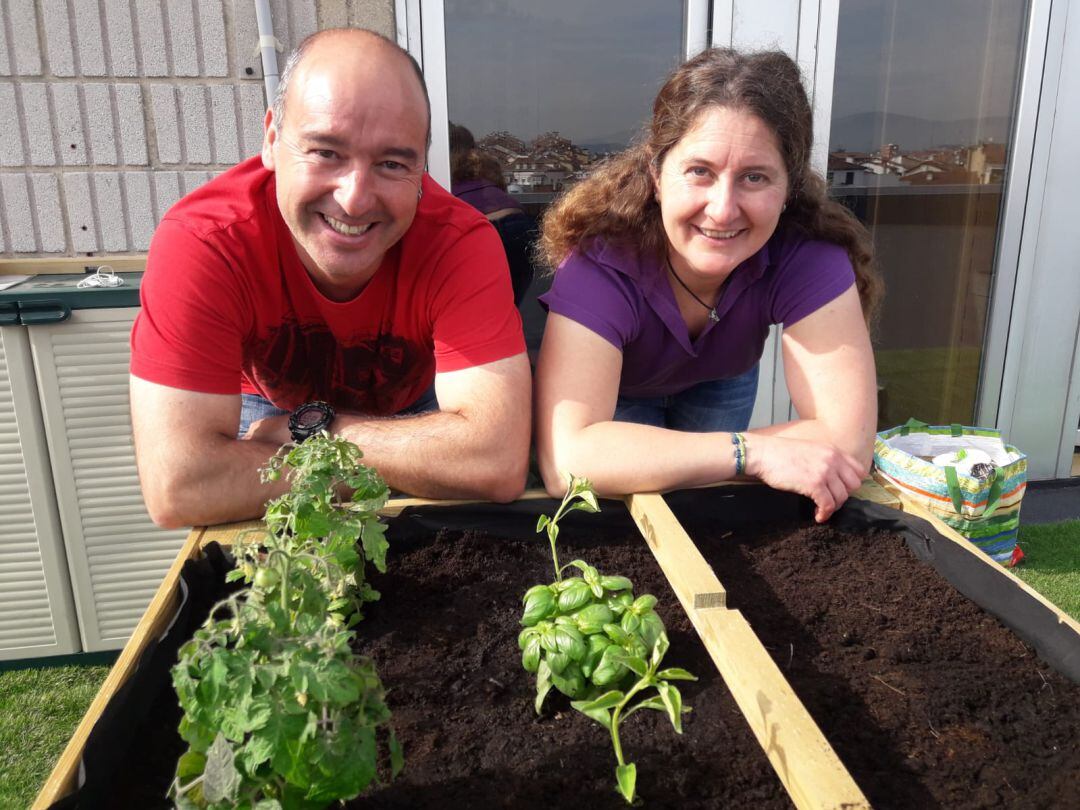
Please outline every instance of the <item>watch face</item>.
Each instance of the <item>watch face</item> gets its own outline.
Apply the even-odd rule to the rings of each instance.
[[[298,412],[296,416],[296,421],[299,427],[309,428],[316,426],[325,419],[325,413],[317,408],[308,408],[308,409]]]
[[[327,429],[335,415],[333,408],[324,402],[317,401],[304,404],[293,412],[289,419],[288,425],[294,441],[302,441],[321,430]]]

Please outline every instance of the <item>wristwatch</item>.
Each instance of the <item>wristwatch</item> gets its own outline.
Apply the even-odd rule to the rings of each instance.
[[[320,432],[328,429],[335,416],[335,411],[330,405],[321,401],[313,401],[302,405],[292,412],[289,418],[288,425],[293,440],[299,443]]]

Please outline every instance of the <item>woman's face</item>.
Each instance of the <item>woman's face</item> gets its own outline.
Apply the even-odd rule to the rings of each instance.
[[[699,287],[719,286],[732,270],[763,247],[775,230],[787,196],[788,176],[775,133],[758,117],[750,113],[715,106],[701,113],[696,122],[667,154],[654,180],[673,267],[685,281],[696,281]]]

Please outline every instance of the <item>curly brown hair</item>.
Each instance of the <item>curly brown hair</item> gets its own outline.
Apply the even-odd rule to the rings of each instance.
[[[668,78],[654,101],[652,121],[637,142],[621,153],[601,163],[587,178],[567,192],[546,212],[542,223],[541,256],[554,269],[575,249],[584,248],[595,238],[632,245],[644,253],[662,257],[668,246],[652,177],[658,175],[665,157],[707,109],[718,106],[754,114],[776,134],[789,179],[786,207],[778,227],[795,227],[811,238],[837,243],[846,249],[852,262],[864,315],[871,323],[877,314],[884,287],[875,264],[871,234],[848,209],[827,197],[825,181],[810,168],[813,127],[812,112],[796,64],[783,52],[742,53],[729,49],[709,49],[682,64]]]

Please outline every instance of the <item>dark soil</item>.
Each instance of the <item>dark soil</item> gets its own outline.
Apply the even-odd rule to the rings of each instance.
[[[568,699],[552,690],[540,718],[534,712],[535,677],[522,670],[517,643],[522,595],[530,585],[553,579],[549,548],[542,538],[503,539],[472,533],[441,532],[434,540],[406,549],[392,547],[388,574],[373,581],[383,599],[364,611],[362,651],[375,659],[405,752],[406,768],[396,781],[349,804],[358,808],[626,808],[615,788],[615,760],[607,730],[570,708]],[[638,766],[638,790],[649,808],[791,807],[791,803],[640,535],[612,541],[584,542],[579,534],[565,529],[560,536],[560,563],[582,558],[605,573],[619,573],[633,580],[636,594],[655,594],[672,643],[664,664],[688,669],[701,679],[678,684],[693,712],[684,718],[684,735],[675,734],[666,716],[653,712],[638,712],[620,729],[625,756]]]
[[[1048,667],[1008,629],[956,591],[929,566],[918,562],[900,537],[875,531],[849,535],[825,526],[802,525],[762,535],[740,529],[721,537],[716,531],[691,533],[728,591],[728,605],[742,611],[875,808],[1074,808],[1080,806],[1080,688]]]

